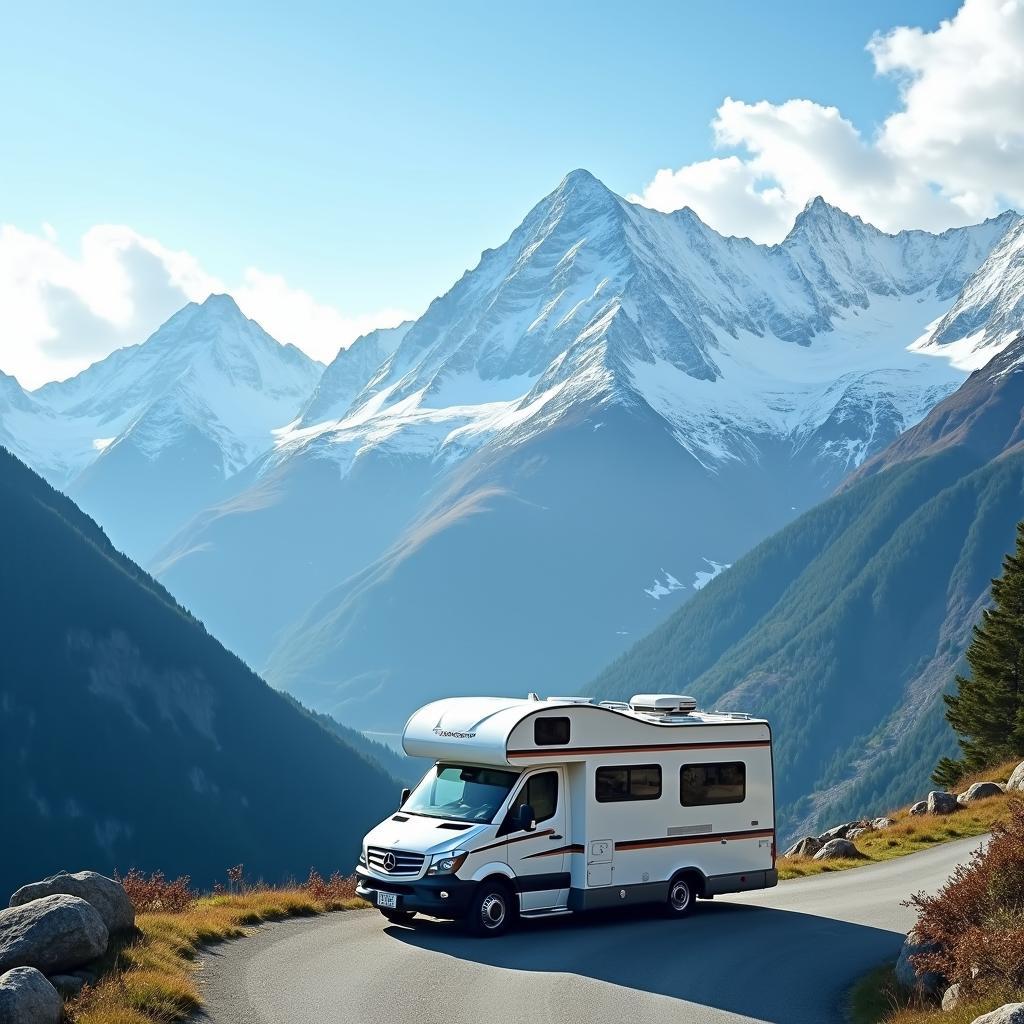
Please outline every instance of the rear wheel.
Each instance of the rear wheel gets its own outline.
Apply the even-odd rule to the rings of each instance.
[[[415,912],[385,909],[381,909],[381,915],[391,923],[398,925],[407,925],[411,923],[415,915]]]
[[[496,937],[506,932],[511,924],[514,914],[512,891],[501,882],[486,881],[480,884],[468,910],[466,921],[469,929],[473,934],[484,937]]]
[[[696,900],[695,884],[692,875],[677,875],[670,883],[666,906],[666,911],[669,916],[677,918],[685,917],[692,913]]]

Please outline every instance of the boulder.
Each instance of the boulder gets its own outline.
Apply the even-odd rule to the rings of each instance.
[[[955,983],[947,988],[943,994],[941,1002],[941,1006],[942,1010],[947,1012],[956,1008],[959,1004],[962,997],[960,983]]]
[[[56,975],[52,975],[47,979],[53,987],[64,997],[69,997],[77,995],[86,986],[86,980],[76,974],[60,974]]]
[[[35,899],[54,894],[67,894],[83,899],[95,908],[103,919],[109,933],[133,929],[135,920],[134,908],[124,888],[119,882],[93,871],[80,871],[75,873],[62,872],[38,882],[27,884],[16,891],[9,902],[11,907],[21,906]]]
[[[925,972],[920,975],[909,958],[919,954],[937,952],[940,947],[937,943],[921,941],[920,937],[912,930],[905,939],[896,964],[895,973],[898,982],[905,987],[917,990],[925,994],[936,995],[943,988],[944,980],[941,975],[935,972]]]
[[[862,828],[868,823],[864,821],[851,821],[832,828],[821,834],[818,838],[821,843],[825,844],[831,840],[836,839],[843,839],[847,838],[850,831],[856,828]]]
[[[912,805],[909,810],[909,814],[915,816],[924,814],[928,812],[928,805],[927,801],[919,801]]]
[[[1024,790],[1024,761],[1022,761],[1012,772],[1006,785],[1007,791],[1020,790]]]
[[[933,791],[928,794],[927,801],[927,813],[935,815],[945,815],[956,811],[959,807],[956,797],[951,793],[940,791]]]
[[[813,857],[821,848],[822,844],[818,839],[812,836],[808,836],[801,839],[785,851],[784,856],[790,857],[795,856]]]
[[[884,830],[892,827],[895,823],[894,819],[887,817],[880,817],[872,820],[871,825],[876,830]]]
[[[847,839],[838,838],[827,841],[813,857],[814,860],[846,859],[863,857],[854,844],[854,843]]]
[[[0,1024],[61,1024],[63,1002],[57,991],[38,970],[32,967],[16,967],[0,976]]]
[[[957,797],[958,803],[962,806],[966,805],[972,802],[994,796],[1002,795],[1003,791],[999,784],[994,782],[978,782],[973,784],[964,792]]]
[[[858,827],[850,830],[847,834],[846,838],[852,841],[861,836],[874,830],[870,827]]]
[[[64,973],[97,959],[106,951],[109,933],[98,911],[82,898],[64,894],[56,894],[41,898],[20,906],[0,911],[0,971],[22,966],[34,967],[46,973]]]
[[[1024,1024],[1024,1003],[1010,1003],[977,1018],[971,1024]]]

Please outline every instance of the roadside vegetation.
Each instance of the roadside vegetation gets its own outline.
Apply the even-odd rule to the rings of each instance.
[[[855,1024],[970,1024],[980,1015],[1005,1004],[1024,1000],[1024,802],[1015,797],[1008,802],[1006,819],[996,824],[988,847],[957,868],[944,886],[935,895],[917,894],[908,903],[919,912],[914,937],[925,949],[909,959],[918,975],[930,973],[941,977],[941,984],[930,994],[900,985],[892,968],[883,968],[862,979],[851,994],[850,1015]],[[953,985],[956,996],[945,1011],[939,1004],[940,997]]]
[[[889,816],[895,823],[885,829],[865,833],[856,838],[855,845],[863,857],[855,859],[814,860],[809,857],[779,857],[777,864],[780,880],[851,869],[917,852],[945,842],[986,834],[999,822],[1006,818],[1010,795],[1002,794],[973,802],[947,815],[911,815],[908,808],[890,812]],[[986,781],[1006,782],[1018,762],[1019,758],[991,769],[962,777],[957,788],[962,792],[975,782]]]
[[[314,871],[304,883],[282,888],[245,884],[240,866],[228,871],[228,885],[207,896],[190,890],[188,877],[168,881],[160,873],[147,877],[135,871],[120,879],[136,908],[136,931],[108,950],[99,980],[65,1005],[68,1024],[168,1024],[189,1019],[202,1003],[196,980],[196,955],[203,946],[244,935],[248,929],[263,922],[353,908],[364,904],[355,894],[355,880],[336,874],[326,880]]]

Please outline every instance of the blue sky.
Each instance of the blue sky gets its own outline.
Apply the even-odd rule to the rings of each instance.
[[[719,154],[710,125],[725,97],[779,105],[795,97],[837,109],[868,139],[899,105],[900,73],[878,75],[866,45],[875,32],[910,24],[929,34],[958,8],[950,2],[762,3],[721,1],[710,3],[582,3],[330,5],[206,4],[52,4],[9,7],[0,46],[0,89],[7,98],[0,116],[0,222],[30,233],[46,229],[70,253],[93,224],[125,225],[173,250],[185,250],[212,276],[231,283],[249,266],[277,276],[351,316],[388,307],[418,312],[477,259],[482,248],[500,244],[529,208],[575,166],[586,166],[620,194],[641,193],[659,169],[681,167]]]

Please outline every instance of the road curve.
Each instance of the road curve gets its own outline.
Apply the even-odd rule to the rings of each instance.
[[[887,958],[895,958],[914,914],[900,903],[914,891],[936,889],[981,841],[973,838],[862,869],[785,882],[776,889],[704,902],[691,918],[677,922],[656,916],[582,915],[525,923],[508,936],[493,940],[470,938],[453,925],[420,918],[412,929],[390,925],[374,910],[358,911],[263,926],[247,940],[222,944],[203,956],[201,978],[207,1009],[198,1018],[218,1024],[556,1024],[737,1024],[744,1021],[807,1024],[841,1021],[843,995],[858,977]]]

